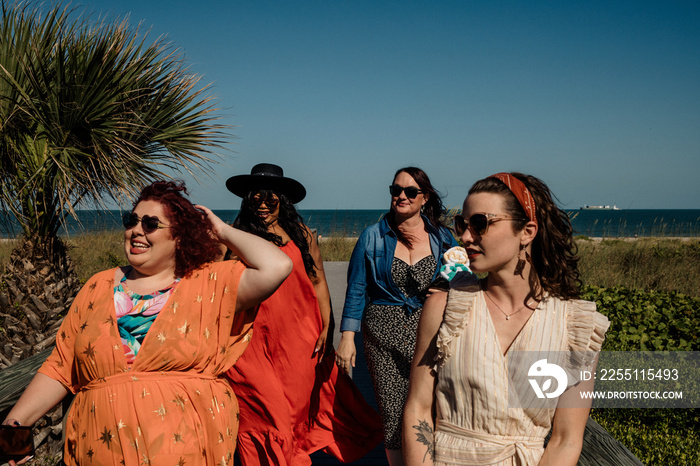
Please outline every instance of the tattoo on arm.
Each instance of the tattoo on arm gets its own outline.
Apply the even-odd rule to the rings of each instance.
[[[430,459],[433,460],[434,458],[434,444],[433,429],[428,422],[423,420],[419,420],[419,424],[412,427],[416,429],[417,441],[422,444],[426,445],[427,449],[425,456],[424,454],[423,462],[425,462],[426,456],[430,454]]]

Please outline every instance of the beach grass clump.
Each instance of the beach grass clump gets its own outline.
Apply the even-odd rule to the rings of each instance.
[[[584,284],[605,287],[622,286],[637,290],[675,291],[693,296],[700,296],[700,239],[639,238],[634,240],[617,239],[613,240],[593,241],[579,239],[577,243],[579,250],[581,278]]]
[[[84,283],[97,272],[119,266],[128,265],[124,249],[124,233],[120,230],[113,230],[78,234],[74,236],[65,238],[69,249],[69,254],[73,261],[80,282]]]
[[[324,261],[348,261],[351,255],[356,242],[356,238],[350,238],[338,236],[333,236],[331,237],[327,237],[319,238],[319,247],[321,251],[321,255]]]
[[[0,242],[0,265],[4,265],[5,263],[9,262],[11,253],[17,243],[15,239],[2,239]]]

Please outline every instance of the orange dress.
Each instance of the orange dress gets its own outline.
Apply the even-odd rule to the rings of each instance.
[[[241,415],[238,441],[239,455],[244,465],[266,464],[273,465],[311,465],[309,454],[321,449],[344,462],[355,461],[377,446],[382,438],[380,416],[365,400],[350,378],[338,372],[333,351],[318,364],[314,348],[323,326],[315,291],[305,270],[301,253],[292,241],[280,248],[293,260],[293,271],[278,290],[261,304],[254,326],[254,335],[250,346],[228,374],[239,402]]]
[[[234,364],[248,344],[255,310],[235,313],[237,289],[244,267],[240,262],[209,263],[180,281],[151,327],[131,367],[127,365],[115,315],[113,292],[116,269],[101,272],[92,277],[78,294],[58,332],[55,350],[38,371],[60,382],[77,395],[67,418],[64,460],[68,465],[232,465],[238,424],[238,404],[228,382],[222,375]]]

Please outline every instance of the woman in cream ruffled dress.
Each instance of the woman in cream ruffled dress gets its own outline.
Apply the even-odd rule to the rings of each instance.
[[[514,173],[501,173],[474,183],[464,204],[462,214],[455,217],[455,227],[465,247],[472,271],[489,273],[481,282],[469,273],[458,273],[450,283],[450,293],[436,293],[426,301],[420,323],[404,420],[404,450],[407,464],[575,465],[580,454],[590,402],[581,401],[580,393],[593,389],[592,381],[576,381],[571,364],[592,369],[610,322],[595,310],[595,303],[578,300],[580,282],[570,221],[565,212],[557,208],[546,185],[535,177]],[[567,367],[568,376],[554,383],[537,385],[543,393],[551,395],[554,387],[562,395],[542,400],[536,396],[529,380],[544,381],[533,371],[553,361]],[[537,353],[561,359],[535,362],[520,359]],[[544,439],[551,427],[552,436],[545,450]]]

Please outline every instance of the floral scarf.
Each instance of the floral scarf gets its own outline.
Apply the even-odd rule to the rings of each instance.
[[[176,279],[174,283],[167,288],[145,295],[135,293],[126,287],[127,272],[121,280],[119,284],[114,287],[114,300],[118,327],[128,365],[132,364],[148,331],[175,288],[180,279]]]

